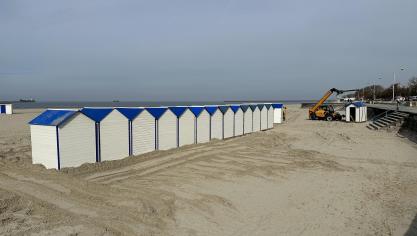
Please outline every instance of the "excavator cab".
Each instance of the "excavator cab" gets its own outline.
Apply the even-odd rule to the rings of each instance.
[[[341,120],[342,116],[337,112],[336,113],[332,105],[321,105],[315,112],[310,115],[310,119],[315,120],[325,120],[330,121],[337,120]]]

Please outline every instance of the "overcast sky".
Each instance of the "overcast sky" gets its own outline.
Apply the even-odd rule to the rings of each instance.
[[[364,86],[382,76],[380,83],[387,85],[392,83],[394,70],[398,72],[398,79],[404,82],[417,73],[417,0],[411,0],[307,0],[269,1],[257,0],[207,1],[155,0],[68,0],[64,1],[52,0],[0,0],[0,100],[32,97],[38,100],[87,100],[91,101],[110,100],[186,100],[277,99],[305,99],[318,98],[329,88],[349,89]],[[402,66],[406,71],[400,72]]]

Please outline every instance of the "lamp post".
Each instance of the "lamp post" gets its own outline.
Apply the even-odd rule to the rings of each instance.
[[[394,103],[395,99],[395,89],[396,75],[395,70],[393,74],[393,78],[392,93],[392,100]],[[404,71],[404,68],[400,68],[400,71]]]
[[[396,74],[394,71],[393,75],[393,79],[392,92],[392,102],[396,101],[395,100],[395,86]]]
[[[375,81],[374,79],[373,92],[373,99],[375,102],[376,98],[376,86]],[[382,80],[382,78],[378,78],[378,80]]]

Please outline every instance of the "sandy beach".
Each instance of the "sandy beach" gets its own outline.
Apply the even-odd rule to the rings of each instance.
[[[206,144],[186,146],[175,150],[159,151],[118,161],[84,165],[78,168],[65,169],[59,172],[31,164],[30,132],[27,123],[42,110],[16,110],[17,114],[10,116],[0,116],[0,235],[240,235],[417,235],[417,145],[411,138],[395,131],[372,131],[367,129],[365,123],[356,124],[307,120],[307,110],[295,105],[289,105],[287,122],[267,131],[221,141],[214,141]]]

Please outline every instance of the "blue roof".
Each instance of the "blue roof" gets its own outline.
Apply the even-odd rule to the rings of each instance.
[[[190,111],[196,116],[194,117],[198,117],[204,109],[204,107],[202,106],[191,106],[193,107],[189,107]]]
[[[173,107],[169,107],[169,108],[177,117],[181,117],[181,116],[188,108],[184,106],[177,106]]]
[[[145,109],[141,108],[115,108],[128,119],[131,120],[133,120]]]
[[[272,104],[272,107],[275,108],[282,108],[283,106],[284,105],[279,103],[276,103]]]
[[[73,110],[46,110],[28,123],[31,125],[37,125],[54,126],[58,126],[70,118],[78,112],[79,111]]]
[[[243,111],[244,112],[245,112],[249,109],[249,105],[240,105],[240,106]]]
[[[107,115],[113,111],[113,108],[85,108],[81,109],[81,111],[82,113],[93,120],[98,123],[102,121]]]
[[[271,104],[267,104],[269,103],[265,104],[265,106],[267,109],[271,109],[269,108],[273,105]]]
[[[226,105],[221,105],[223,106],[218,106],[220,110],[224,115],[230,107]]]
[[[264,104],[259,104],[257,105],[260,110],[262,110],[264,108]]]
[[[230,107],[235,114],[240,108],[240,106],[238,105],[230,105]]]
[[[154,118],[158,120],[165,112],[168,108],[164,107],[149,107],[151,108],[146,108],[147,111],[153,116],[154,116]]]
[[[249,105],[249,106],[253,112],[254,110],[255,112],[255,110],[257,106],[258,105]]]
[[[351,103],[356,107],[365,107],[366,106],[363,102],[359,101]]]
[[[218,107],[216,106],[205,106],[205,108],[208,112],[211,116],[212,115],[217,111]]]

